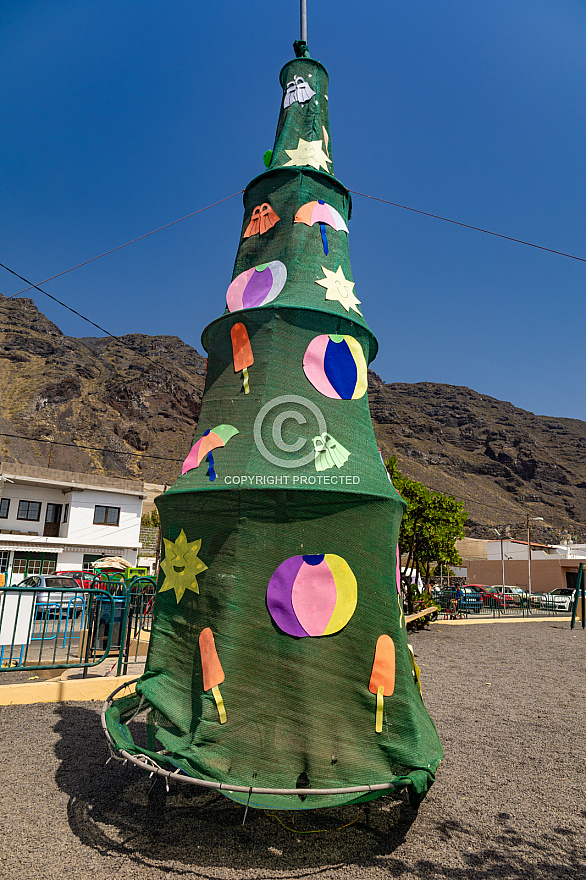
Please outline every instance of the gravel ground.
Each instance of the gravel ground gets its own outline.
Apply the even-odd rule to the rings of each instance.
[[[165,803],[164,790],[138,771],[105,762],[107,755],[96,703],[45,704],[0,708],[0,877],[4,880],[111,880],[115,878],[294,878],[448,878],[452,880],[526,880],[577,880],[586,876],[586,750],[584,743],[586,692],[586,633],[558,620],[533,623],[451,626],[436,624],[411,636],[422,675],[424,697],[444,745],[445,757],[431,791],[416,814],[405,803],[383,798],[373,803],[369,816],[355,808],[278,815],[294,831],[284,829],[274,817],[252,809],[242,827],[243,810],[221,796],[184,785],[173,788]],[[336,829],[358,817],[358,821],[343,830]],[[325,830],[320,834],[302,834],[313,829]]]

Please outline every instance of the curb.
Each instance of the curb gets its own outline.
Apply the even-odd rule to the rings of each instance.
[[[509,618],[505,617],[495,618],[473,619],[447,620],[436,620],[432,623],[441,625],[454,626],[479,625],[516,623],[518,624],[527,623],[550,622],[571,622],[571,616],[558,616],[554,617],[535,617]]]
[[[136,681],[136,674],[130,675],[107,677],[103,676],[91,678],[72,680],[55,680],[44,682],[0,685],[0,706],[21,705],[39,703],[47,703],[73,701],[104,701],[117,688],[130,682]]]

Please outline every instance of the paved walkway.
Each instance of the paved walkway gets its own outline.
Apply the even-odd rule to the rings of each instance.
[[[423,695],[444,744],[445,756],[434,785],[417,814],[387,798],[373,802],[368,827],[358,808],[280,815],[289,832],[273,817],[252,809],[243,828],[243,810],[221,796],[184,786],[172,790],[166,806],[145,775],[110,762],[99,722],[99,703],[71,703],[0,707],[0,879],[5,880],[181,880],[280,880],[285,877],[324,880],[575,880],[586,877],[586,831],[584,722],[586,713],[586,633],[557,618],[541,620],[542,626],[518,626],[508,619],[493,627],[433,625],[410,636],[422,674]],[[342,830],[334,830],[358,817],[358,822]],[[304,833],[329,828],[322,834]]]
[[[459,626],[485,624],[538,623],[552,623],[556,624],[560,622],[569,626],[571,620],[571,616],[541,617],[534,616],[516,617],[509,616],[495,617],[488,617],[482,618],[470,617],[458,619],[444,619],[438,618],[435,623],[444,625]],[[581,621],[576,621],[575,628],[581,628]]]

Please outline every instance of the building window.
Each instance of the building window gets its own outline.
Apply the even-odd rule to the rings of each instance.
[[[51,574],[56,568],[57,562],[57,554],[30,553],[24,552],[15,552],[14,557],[12,571],[12,575],[21,574],[26,576],[42,574],[45,575]]]
[[[69,503],[67,503],[64,508],[63,523],[67,523],[68,519],[69,509]]]
[[[0,518],[4,519],[8,518],[8,514],[10,505],[10,499],[6,498],[2,498],[0,501]]]
[[[93,519],[94,524],[116,526],[119,524],[120,508],[95,505],[94,521]]]
[[[7,572],[9,559],[10,551],[2,550],[0,553],[0,573],[4,573]]]
[[[101,558],[101,555],[91,554],[83,554],[83,571],[92,571],[93,573],[93,568],[92,563]]]
[[[40,521],[41,502],[33,501],[21,501],[19,503],[17,516],[17,520]]]

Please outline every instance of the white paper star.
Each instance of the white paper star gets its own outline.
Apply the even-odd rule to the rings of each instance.
[[[350,308],[360,315],[362,314],[357,306],[360,302],[355,296],[353,291],[354,287],[354,282],[347,280],[340,265],[335,273],[322,266],[325,278],[315,282],[326,289],[326,300],[338,301],[345,309],[348,312]]]
[[[284,150],[290,158],[285,164],[285,166],[299,166],[308,165],[318,170],[322,168],[328,172],[328,164],[332,162],[322,148],[322,140],[306,142],[303,138],[299,138],[298,147],[292,150]]]

